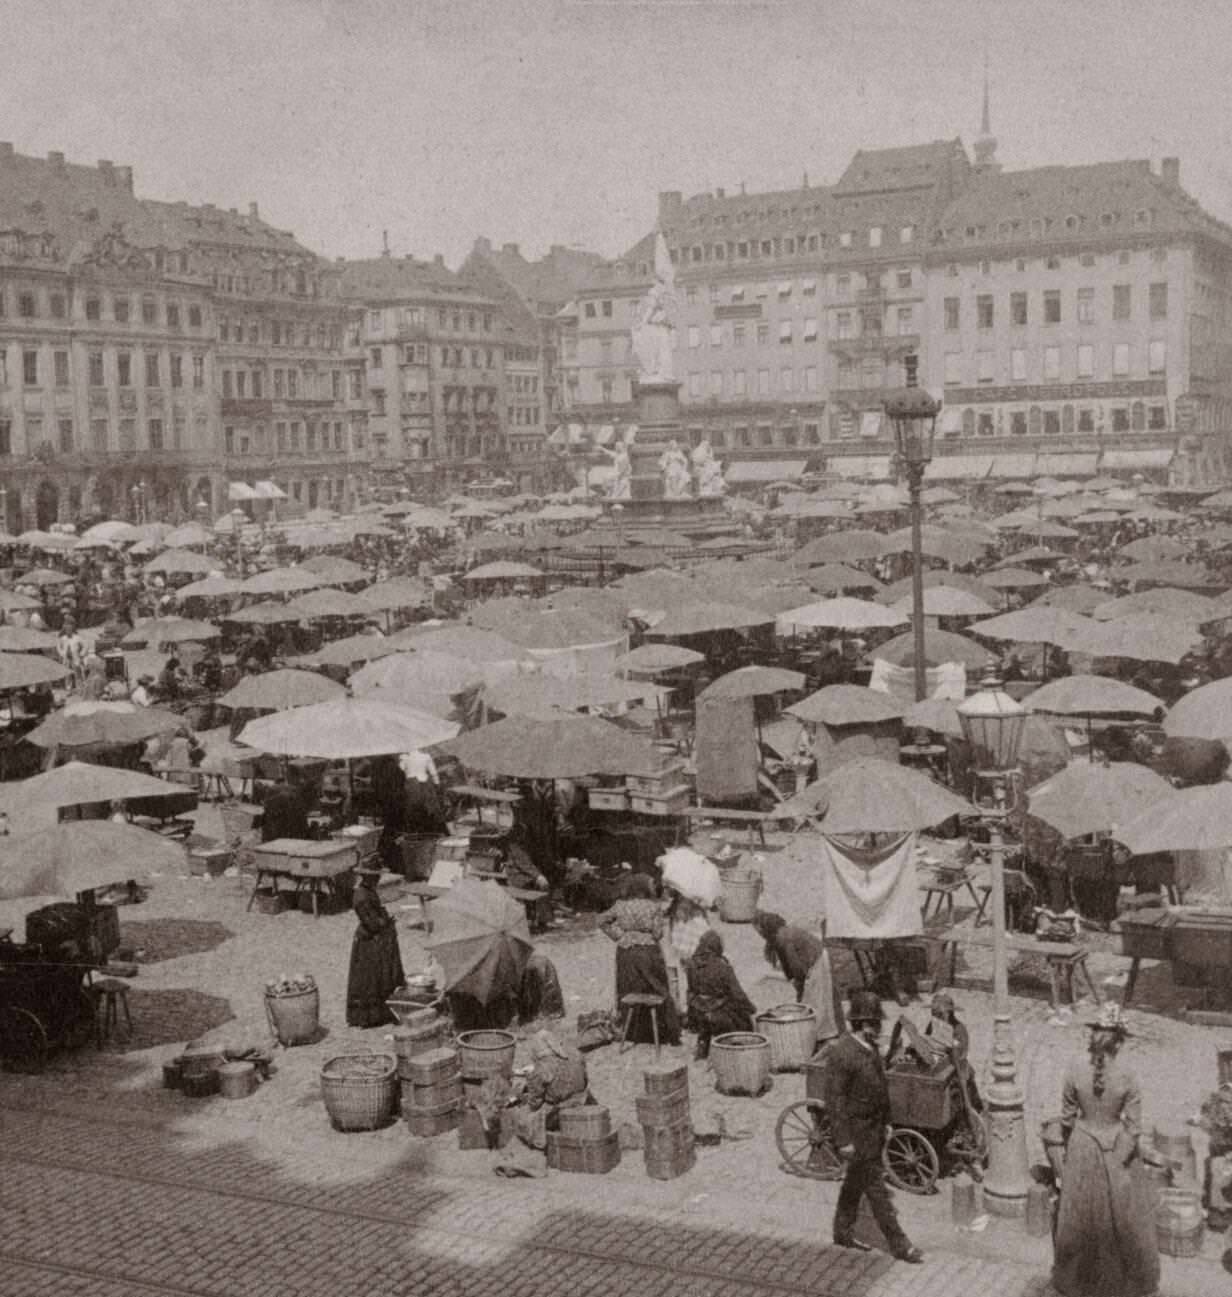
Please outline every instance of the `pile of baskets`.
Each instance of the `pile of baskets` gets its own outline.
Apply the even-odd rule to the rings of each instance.
[[[458,1128],[463,1102],[461,1063],[458,1050],[450,1047],[440,1047],[419,1053],[407,1059],[399,1058],[398,1067],[401,1084],[402,1109],[409,1131],[417,1136],[430,1137]]]
[[[393,1119],[397,1100],[397,1058],[391,1053],[351,1053],[332,1058],[322,1067],[320,1080],[323,1102],[334,1128],[341,1131],[371,1131],[386,1125]]]

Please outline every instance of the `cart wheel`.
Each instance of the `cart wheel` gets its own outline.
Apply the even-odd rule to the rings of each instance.
[[[905,1127],[894,1127],[889,1134],[883,1154],[883,1164],[888,1178],[895,1187],[915,1194],[927,1194],[935,1191],[940,1169],[938,1156],[931,1142],[921,1132]]]
[[[12,1006],[0,1007],[0,1060],[8,1071],[37,1071],[42,1070],[49,1044],[47,1034],[40,1020],[32,1012]]]
[[[776,1125],[775,1138],[788,1173],[819,1179],[841,1179],[845,1165],[834,1145],[830,1120],[823,1104],[816,1100],[802,1100],[782,1110]]]

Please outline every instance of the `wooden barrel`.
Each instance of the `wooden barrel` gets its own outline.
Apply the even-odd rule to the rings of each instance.
[[[738,869],[728,869],[721,873],[721,892],[719,904],[720,915],[723,921],[731,923],[751,923],[757,911],[757,905],[762,889],[762,877],[755,872]]]
[[[815,1011],[808,1006],[800,1004],[784,1004],[758,1015],[755,1020],[756,1031],[766,1038],[770,1047],[771,1070],[776,1071],[800,1071],[813,1055],[817,1036],[817,1020]]]
[[[1156,1229],[1159,1251],[1165,1255],[1177,1257],[1197,1256],[1201,1250],[1204,1234],[1204,1222],[1199,1193],[1185,1189],[1168,1188],[1161,1191],[1159,1203],[1156,1209]]]
[[[714,1070],[716,1088],[720,1093],[731,1094],[760,1095],[768,1085],[771,1067],[771,1046],[766,1037],[759,1033],[737,1032],[722,1034],[712,1039],[709,1056]]]

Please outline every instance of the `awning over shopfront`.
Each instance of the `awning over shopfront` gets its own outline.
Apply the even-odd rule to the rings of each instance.
[[[1167,468],[1171,463],[1174,456],[1174,450],[1170,448],[1160,449],[1108,450],[1103,453],[1100,465],[1101,469],[1158,469]]]
[[[266,480],[260,480],[254,484],[254,498],[264,500],[287,500],[287,494],[273,482]]]
[[[924,475],[926,481],[980,480],[988,476],[993,464],[993,457],[989,455],[945,455],[934,459],[928,464]]]
[[[1094,477],[1097,471],[1098,453],[1041,453],[1037,456],[1035,471],[1036,476],[1081,477]]]
[[[1036,455],[1032,453],[1024,454],[1007,454],[994,456],[989,476],[1005,479],[1026,479],[1035,475],[1035,467]]]
[[[837,457],[828,460],[826,468],[844,478],[872,481],[889,480],[890,474],[890,456],[853,456]]]
[[[255,500],[260,498],[252,486],[244,482],[234,481],[228,484],[228,500],[232,502],[242,502]]]
[[[806,468],[807,460],[758,460],[756,461],[736,461],[725,465],[725,479],[730,484],[755,483],[777,481],[795,481],[801,478]]]

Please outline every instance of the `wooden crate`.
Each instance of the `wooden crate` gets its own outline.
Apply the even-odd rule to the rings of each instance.
[[[630,793],[630,809],[636,813],[655,816],[679,815],[689,808],[691,801],[691,788],[686,784],[667,789],[655,796]]]
[[[558,1110],[560,1134],[570,1139],[588,1140],[605,1139],[611,1134],[611,1125],[610,1112],[605,1106],[591,1104],[573,1108],[562,1108]]]
[[[681,761],[670,761],[652,774],[628,775],[627,780],[628,789],[631,794],[659,797],[681,783],[685,775],[685,763]]]
[[[688,1065],[682,1064],[665,1064],[646,1069],[643,1073],[645,1094],[661,1097],[673,1097],[682,1092],[687,1096],[689,1085]]]
[[[635,1103],[638,1122],[643,1126],[664,1127],[677,1125],[690,1119],[690,1105],[688,1088],[686,1088],[669,1095],[652,1095],[636,1096]]]
[[[630,799],[629,792],[623,788],[591,788],[588,794],[588,802],[591,808],[606,811],[627,811],[630,807]]]
[[[547,1164],[549,1168],[567,1172],[589,1174],[606,1174],[620,1164],[621,1156],[618,1131],[598,1139],[574,1139],[559,1133],[549,1132],[547,1136]]]

